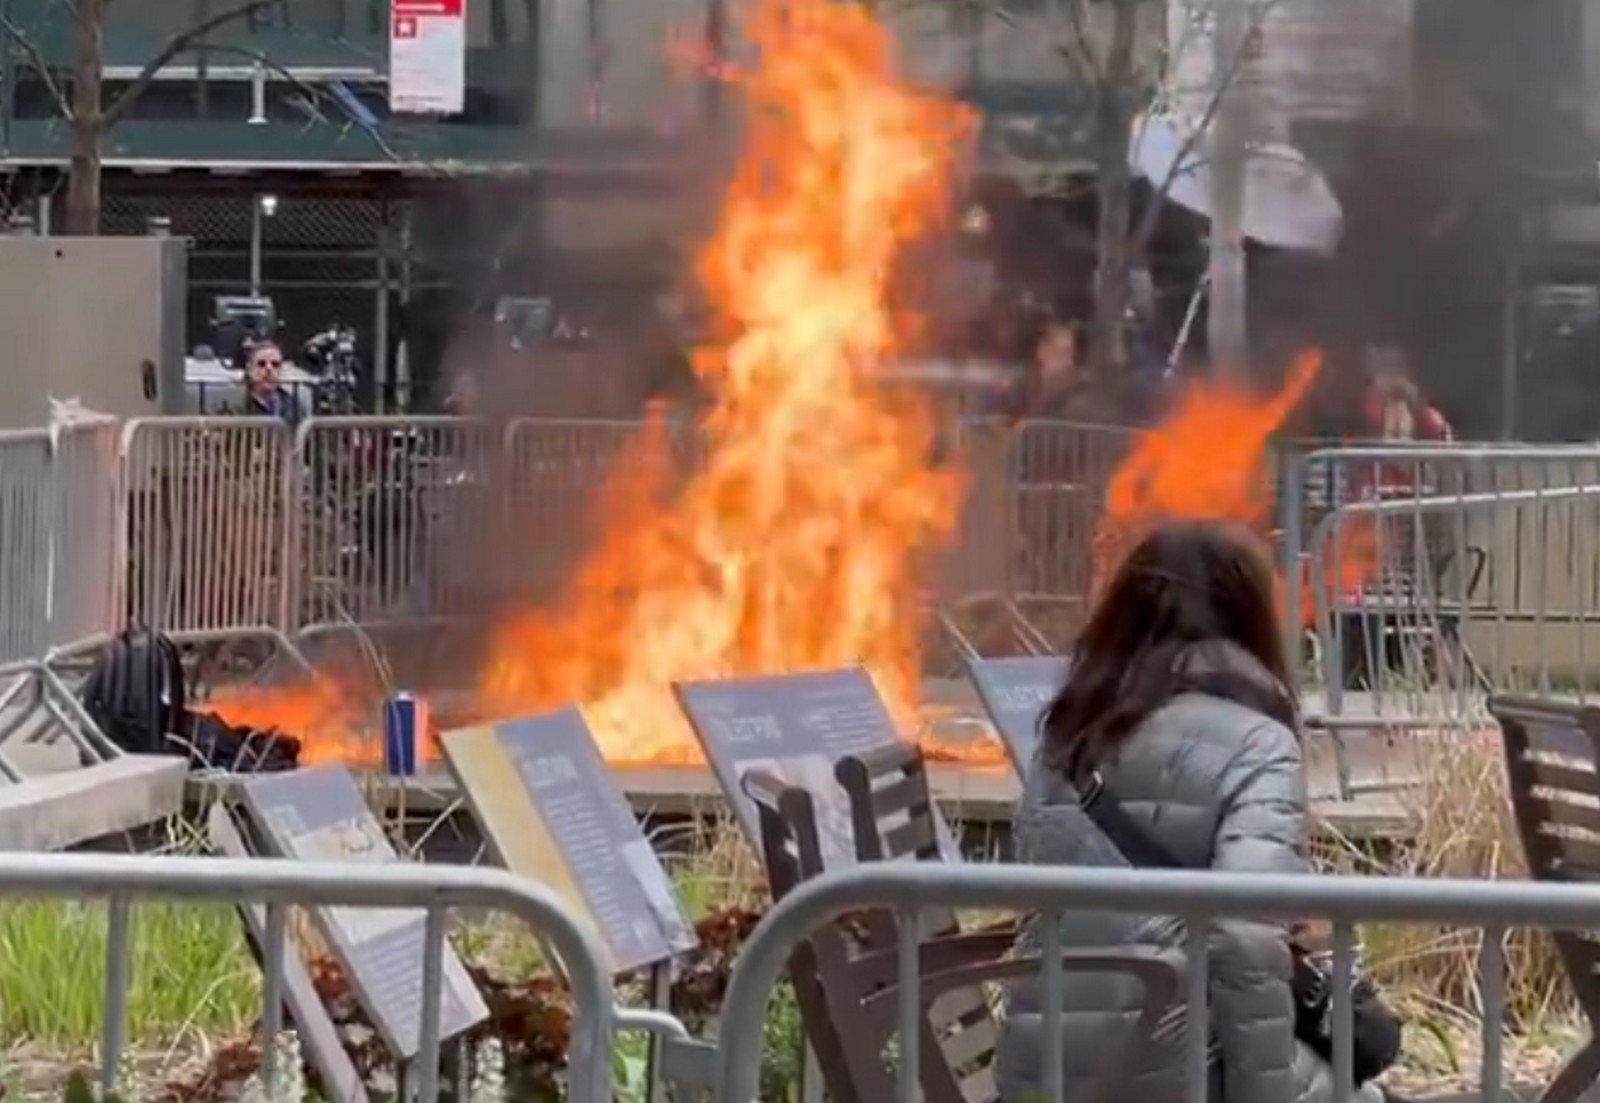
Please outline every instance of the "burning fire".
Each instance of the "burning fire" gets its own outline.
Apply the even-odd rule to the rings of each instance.
[[[914,89],[897,75],[892,37],[861,6],[760,0],[746,18],[759,66],[731,76],[747,102],[745,150],[698,268],[704,290],[726,320],[725,337],[696,351],[694,363],[713,403],[698,429],[702,458],[678,486],[664,424],[658,417],[635,442],[598,506],[607,534],[552,607],[524,611],[499,628],[473,706],[484,716],[512,716],[580,701],[607,760],[621,765],[698,763],[701,753],[668,691],[673,681],[866,665],[906,729],[916,729],[925,557],[955,525],[961,489],[959,473],[934,465],[933,417],[923,403],[882,387],[874,369],[897,345],[887,279],[901,248],[934,225],[946,210],[949,169],[973,128],[968,112],[952,102]],[[1296,363],[1283,390],[1266,401],[1225,386],[1192,389],[1166,423],[1146,433],[1113,476],[1096,549],[1103,563],[1147,525],[1169,516],[1230,518],[1264,526],[1273,503],[1264,463],[1267,439],[1305,393],[1321,363],[1310,354]],[[301,733],[309,760],[374,761],[376,707],[352,709],[350,687],[319,680],[297,695],[263,691],[219,702],[225,720]],[[1002,762],[999,746],[986,742],[941,749],[971,762]]]
[[[502,629],[486,679],[486,711],[501,716],[580,701],[608,759],[621,762],[695,762],[700,752],[666,691],[672,681],[866,664],[898,715],[910,717],[918,696],[919,569],[922,555],[954,525],[960,489],[954,473],[931,466],[932,422],[923,407],[886,395],[873,370],[895,345],[886,281],[901,246],[932,226],[946,206],[949,169],[972,124],[964,108],[909,88],[897,75],[891,35],[856,5],[786,5],[774,1],[755,5],[746,28],[761,64],[733,78],[747,102],[745,147],[698,271],[708,297],[731,323],[728,340],[697,350],[694,363],[714,402],[701,428],[706,455],[679,493],[667,495],[658,480],[668,467],[658,435],[643,443],[607,501],[608,537],[580,570],[558,608],[530,611]]]
[[[897,72],[893,37],[860,5],[793,5],[765,0],[749,10],[745,28],[760,64],[728,75],[746,100],[745,148],[697,270],[705,292],[724,317],[727,337],[696,351],[694,365],[714,403],[699,428],[704,457],[675,492],[667,484],[673,467],[659,418],[636,440],[599,505],[607,533],[553,608],[528,610],[500,628],[474,704],[483,715],[505,717],[580,701],[608,760],[619,763],[697,763],[701,753],[669,694],[673,681],[865,664],[899,719],[913,723],[918,697],[923,558],[955,524],[961,487],[957,471],[935,467],[932,416],[921,403],[882,388],[874,369],[896,346],[887,281],[901,247],[934,226],[947,209],[949,169],[974,127],[965,107],[911,87]],[[307,760],[374,761],[376,717],[352,716],[353,687],[325,678],[297,691],[245,691],[213,703],[226,721],[301,733]]]

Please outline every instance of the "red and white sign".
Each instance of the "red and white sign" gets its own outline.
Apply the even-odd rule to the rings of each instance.
[[[465,71],[465,0],[392,0],[390,45],[389,98],[391,111],[396,114],[450,115],[461,113],[464,107]]]

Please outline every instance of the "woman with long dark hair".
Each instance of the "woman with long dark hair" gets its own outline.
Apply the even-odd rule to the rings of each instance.
[[[1278,874],[1306,872],[1307,798],[1296,702],[1288,683],[1272,573],[1266,555],[1250,535],[1216,523],[1180,523],[1159,528],[1137,544],[1109,582],[1079,639],[1065,683],[1043,717],[1041,746],[1028,778],[1015,825],[1019,859],[1036,864],[1095,866],[1147,865]],[[1333,1076],[1325,1058],[1298,1036],[1291,931],[1263,923],[1222,921],[1210,938],[1211,1099],[1217,1103],[1325,1103],[1333,1098]],[[1131,1027],[1143,993],[1132,979],[1067,973],[1062,1021],[1065,1099],[1079,1098]],[[1040,1098],[1044,1080],[1041,991],[1033,980],[1011,987],[997,1067],[1003,1099]],[[1174,918],[1068,911],[1058,921],[1063,948],[1138,946],[1182,950],[1183,923]],[[1180,1103],[1185,1099],[1182,1004],[1170,1011],[1148,1060],[1130,1071],[1125,1098],[1143,1103]],[[1382,1091],[1370,1083],[1355,1094],[1358,1102],[1383,1099]],[[1029,929],[1022,942],[1036,951],[1039,932]]]

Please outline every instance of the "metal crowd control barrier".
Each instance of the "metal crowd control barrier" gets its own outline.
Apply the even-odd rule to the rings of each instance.
[[[223,635],[280,629],[286,623],[290,563],[290,430],[273,418],[195,418],[132,419],[122,429],[122,554],[117,558],[127,565],[125,612],[127,618],[172,633]]]
[[[506,585],[518,595],[545,596],[561,584],[601,534],[596,525],[600,496],[646,428],[643,422],[524,418],[511,421],[504,430],[506,527],[510,554],[502,565]],[[666,443],[680,462],[683,455],[676,436]]]
[[[77,647],[116,633],[124,619],[117,582],[120,510],[119,493],[121,423],[113,417],[104,417],[52,427],[52,477],[55,517],[51,546],[50,641],[52,651]]]
[[[1289,627],[1308,626],[1315,642],[1314,680],[1320,680],[1328,716],[1397,718],[1421,723],[1480,716],[1486,690],[1532,688],[1587,694],[1594,682],[1592,626],[1600,617],[1600,446],[1554,448],[1439,446],[1432,447],[1331,449],[1291,461],[1283,522],[1286,569],[1304,575],[1308,585],[1287,587]],[[1317,502],[1294,490],[1319,468],[1323,484],[1345,487],[1332,501]]]
[[[34,431],[0,434],[0,785],[24,781],[24,772],[7,754],[20,743],[53,743],[63,735],[76,745],[82,763],[106,762],[120,754],[100,733],[76,697],[45,661],[65,647],[103,638],[115,618],[117,596],[114,583],[118,423],[112,419],[95,419]]]
[[[558,958],[572,994],[574,1013],[567,1069],[569,1103],[612,1103],[612,1035],[617,1022],[604,952],[593,932],[546,887],[497,870],[436,865],[316,863],[276,859],[187,858],[65,854],[32,855],[0,854],[0,893],[8,897],[103,898],[108,904],[105,1011],[99,1057],[102,1090],[113,1091],[126,1036],[127,986],[131,971],[131,904],[139,899],[174,898],[266,906],[266,944],[262,948],[264,982],[261,1027],[265,1053],[284,1024],[284,971],[288,907],[335,906],[426,909],[428,940],[421,965],[422,1017],[418,1078],[421,1103],[433,1103],[440,1095],[440,999],[443,984],[442,947],[450,908],[502,911],[522,920]],[[674,1033],[675,1024],[634,1015],[626,1021],[632,1027]],[[275,1070],[264,1069],[270,1085]]]
[[[496,594],[482,558],[498,536],[498,459],[495,434],[486,422],[454,417],[341,417],[309,419],[298,428],[294,454],[298,493],[297,585],[294,626],[306,634],[358,624],[365,628],[435,622],[488,611]]]
[[[0,431],[0,665],[41,657],[48,650],[51,582],[51,534],[55,500],[51,492],[51,439],[48,430]]]
[[[1067,603],[1081,609],[1088,601],[1094,577],[1095,538],[1105,504],[1110,477],[1136,437],[1136,431],[1122,427],[1045,421],[1022,422],[1013,430],[1010,478],[1014,503],[1011,536],[1016,543],[1011,560],[1011,588],[1017,600],[1026,603]]]
[[[915,937],[921,914],[934,909],[1017,910],[1041,916],[1041,957],[1048,962],[1061,954],[1055,919],[1072,910],[1180,917],[1187,922],[1185,1022],[1210,1023],[1206,933],[1217,918],[1244,918],[1288,922],[1327,920],[1332,922],[1333,1060],[1337,1103],[1348,1103],[1354,1094],[1351,986],[1356,954],[1356,924],[1376,921],[1480,928],[1479,972],[1482,988],[1481,1103],[1498,1103],[1502,1096],[1505,989],[1504,933],[1510,927],[1588,931],[1600,923],[1600,885],[1531,882],[1403,879],[1312,875],[1289,876],[1112,868],[874,863],[826,874],[797,888],[766,915],[741,950],[723,1003],[716,1096],[720,1103],[753,1103],[758,1097],[766,1006],[791,954],[813,931],[843,915],[877,907],[894,911],[901,936],[898,946],[896,1071],[899,1103],[914,1103],[921,1095],[917,1076],[905,1072],[920,1067],[918,1024],[925,1012]],[[1063,1103],[1063,972],[1042,970],[1044,1100]],[[1208,1028],[1182,1031],[1189,1103],[1208,1100]]]

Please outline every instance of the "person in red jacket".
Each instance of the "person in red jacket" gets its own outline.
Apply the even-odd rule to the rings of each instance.
[[[1448,442],[1454,439],[1453,429],[1438,408],[1424,401],[1408,370],[1403,353],[1394,348],[1382,348],[1369,351],[1370,381],[1363,403],[1363,419],[1374,438],[1386,441],[1419,441]]]
[[[1361,406],[1362,435],[1370,442],[1378,445],[1415,443],[1421,445],[1450,443],[1455,439],[1452,427],[1439,409],[1424,400],[1407,367],[1403,353],[1391,348],[1381,348],[1368,351],[1369,381]],[[1419,461],[1399,460],[1357,464],[1351,489],[1355,497],[1407,495],[1427,491],[1420,473],[1424,465]]]

